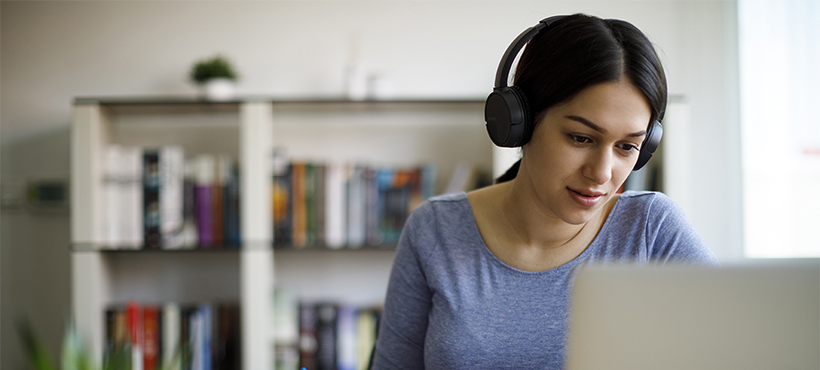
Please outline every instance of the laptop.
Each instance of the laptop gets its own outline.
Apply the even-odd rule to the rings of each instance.
[[[566,370],[715,369],[725,370],[738,369],[820,369],[820,259],[803,260],[769,260],[725,266],[721,268],[674,266],[660,267],[616,266],[589,266],[579,270],[574,286],[570,315]]]

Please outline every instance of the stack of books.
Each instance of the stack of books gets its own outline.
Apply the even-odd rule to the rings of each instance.
[[[205,303],[182,305],[176,303],[152,304],[141,304],[133,301],[125,304],[112,306],[105,310],[106,331],[104,357],[107,364],[119,362],[120,368],[128,368],[132,370],[228,370],[241,368],[240,327],[240,311],[238,303]]]
[[[280,289],[275,295],[277,309],[275,318],[276,336],[276,370],[297,370],[303,368],[314,370],[366,370],[376,341],[378,324],[381,313],[381,307],[359,307],[354,305],[334,302],[299,302],[290,295],[284,294]]]
[[[289,161],[285,156],[276,156],[274,160],[273,199],[274,244],[278,247],[301,248],[315,246],[334,248],[372,246],[393,246],[397,243],[402,228],[410,212],[433,194],[436,180],[436,168],[430,164],[409,168],[377,167],[362,164],[296,161]]]
[[[127,147],[114,144],[106,148],[103,186],[105,215],[102,219],[104,247],[111,249],[156,249],[209,248],[240,245],[239,208],[239,177],[238,166],[226,155],[200,155],[186,160],[184,150],[178,146],[168,146],[157,148]]]

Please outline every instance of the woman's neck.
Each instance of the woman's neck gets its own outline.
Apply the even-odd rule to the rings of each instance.
[[[528,271],[543,271],[560,266],[572,260],[582,253],[592,242],[600,230],[615,202],[615,197],[588,221],[582,224],[569,224],[542,208],[532,192],[520,188],[512,181],[485,188],[468,194],[481,235],[485,243],[497,258],[513,267]]]

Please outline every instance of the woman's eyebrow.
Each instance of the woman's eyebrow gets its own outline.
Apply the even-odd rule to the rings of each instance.
[[[582,117],[570,115],[565,117],[567,118],[580,123],[600,133],[606,133],[605,129]],[[642,130],[634,133],[627,134],[626,137],[635,137],[646,136],[646,130]]]

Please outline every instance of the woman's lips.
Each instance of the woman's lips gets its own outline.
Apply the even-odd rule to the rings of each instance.
[[[604,193],[588,190],[579,190],[568,188],[569,193],[571,198],[578,204],[586,207],[590,207],[594,206],[600,202],[606,194]]]

